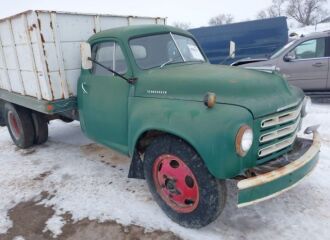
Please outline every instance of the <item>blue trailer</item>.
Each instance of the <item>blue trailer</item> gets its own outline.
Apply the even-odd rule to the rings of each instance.
[[[236,23],[224,25],[205,27],[197,28],[189,30],[197,39],[211,63],[216,64],[222,63],[225,64],[229,64],[240,59],[251,57],[252,58],[263,58],[267,57],[283,46],[288,42],[288,29],[286,16],[274,18]],[[230,59],[228,58],[230,41],[236,42],[236,48],[235,57]]]

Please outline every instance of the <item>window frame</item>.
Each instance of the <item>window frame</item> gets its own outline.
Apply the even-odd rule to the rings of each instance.
[[[123,73],[117,72],[120,73],[122,75],[126,75],[129,71],[129,63],[128,63],[126,54],[123,47],[122,46],[116,39],[108,39],[106,40],[98,41],[93,43],[91,47],[92,57],[94,57],[96,56],[96,52],[94,50],[95,47],[102,44],[113,43],[114,45],[114,49],[112,55],[113,62],[112,65],[112,70],[116,71],[116,63],[115,59],[116,55],[116,50],[117,46],[119,47],[122,53],[123,57],[123,61],[125,62],[126,66],[126,71]],[[110,70],[108,75],[103,75],[95,74],[94,69],[97,64],[93,62],[92,67],[90,70],[90,74],[94,76],[103,77],[114,77],[115,75],[115,74],[110,72]],[[96,50],[97,51],[100,49]]]
[[[292,46],[291,47],[283,56],[283,61],[285,61],[285,57],[299,46],[304,43],[313,40],[324,39],[325,41],[325,56],[323,57],[318,57],[302,59],[295,59],[290,62],[308,61],[322,59],[329,58],[330,56],[330,46],[328,50],[329,56],[327,56],[327,42],[328,40],[330,44],[330,37],[322,36],[320,37],[319,37],[307,39],[304,41],[298,42],[296,45]],[[329,37],[329,41],[328,39]]]
[[[183,62],[179,62],[185,64],[190,63],[208,63],[209,61],[207,57],[201,47],[197,41],[193,36],[181,33],[170,31],[166,32],[157,32],[157,33],[137,35],[129,38],[127,42],[130,53],[132,57],[134,63],[138,70],[143,71],[147,71],[152,69],[159,68],[159,66],[156,66],[151,68],[147,68],[145,69],[140,67],[137,62],[137,59],[135,59],[133,51],[132,52],[130,41],[134,40],[135,39],[146,37],[160,35],[164,34],[168,34],[172,35],[173,34],[185,37],[192,39],[195,44],[198,48],[202,55],[204,59],[204,61],[202,62],[203,61],[197,62],[199,61],[194,62],[190,61]],[[148,57],[148,52],[147,55]]]

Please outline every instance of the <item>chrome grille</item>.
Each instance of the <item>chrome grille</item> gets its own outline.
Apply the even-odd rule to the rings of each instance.
[[[292,125],[286,126],[277,130],[261,135],[259,139],[260,143],[265,143],[275,139],[280,138],[293,133],[294,132],[298,129],[299,125],[301,119],[300,116],[299,116],[297,121]]]
[[[296,137],[296,133],[298,132],[295,132],[292,136],[284,140],[271,145],[261,149],[258,153],[259,157],[263,157],[273,153],[281,150],[293,144]]]
[[[266,158],[271,158],[267,160],[272,160],[271,155],[280,152],[280,151],[290,147],[295,141],[301,120],[301,115],[302,103],[292,109],[281,112],[272,116],[261,120],[261,131],[259,139],[259,146],[258,155],[259,159]]]
[[[266,119],[261,122],[261,128],[266,128],[278,125],[284,124],[291,121],[295,120],[299,117],[301,112],[302,104],[300,104],[299,107],[294,110],[287,112],[282,113],[276,116],[269,118]]]

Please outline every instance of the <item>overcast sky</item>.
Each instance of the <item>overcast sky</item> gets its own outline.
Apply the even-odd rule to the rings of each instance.
[[[153,0],[139,0],[135,1],[123,0],[2,0],[0,11],[0,18],[15,14],[19,12],[31,9],[50,10],[57,10],[83,12],[92,13],[106,13],[118,15],[133,15],[159,17],[168,17],[168,25],[176,21],[191,23],[191,27],[207,26],[209,18],[220,13],[229,13],[234,15],[236,21],[254,19],[257,13],[271,4],[271,0],[203,0],[199,1],[185,0],[165,0],[161,1]],[[328,0],[327,8],[330,9],[330,4]]]

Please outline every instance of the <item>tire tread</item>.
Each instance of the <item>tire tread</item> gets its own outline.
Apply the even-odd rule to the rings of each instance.
[[[224,181],[216,179],[215,177],[211,175],[203,161],[197,152],[188,144],[183,140],[170,135],[164,135],[157,138],[150,144],[145,153],[144,162],[144,173],[150,190],[155,200],[165,213],[175,222],[185,227],[194,228],[200,228],[206,226],[217,218],[223,210],[226,202],[226,186]],[[156,158],[163,154],[173,154],[181,158],[193,172],[199,185],[200,191],[200,200],[199,205],[192,213],[178,213],[168,206],[162,198],[158,194],[154,183],[152,174],[153,164]]]

